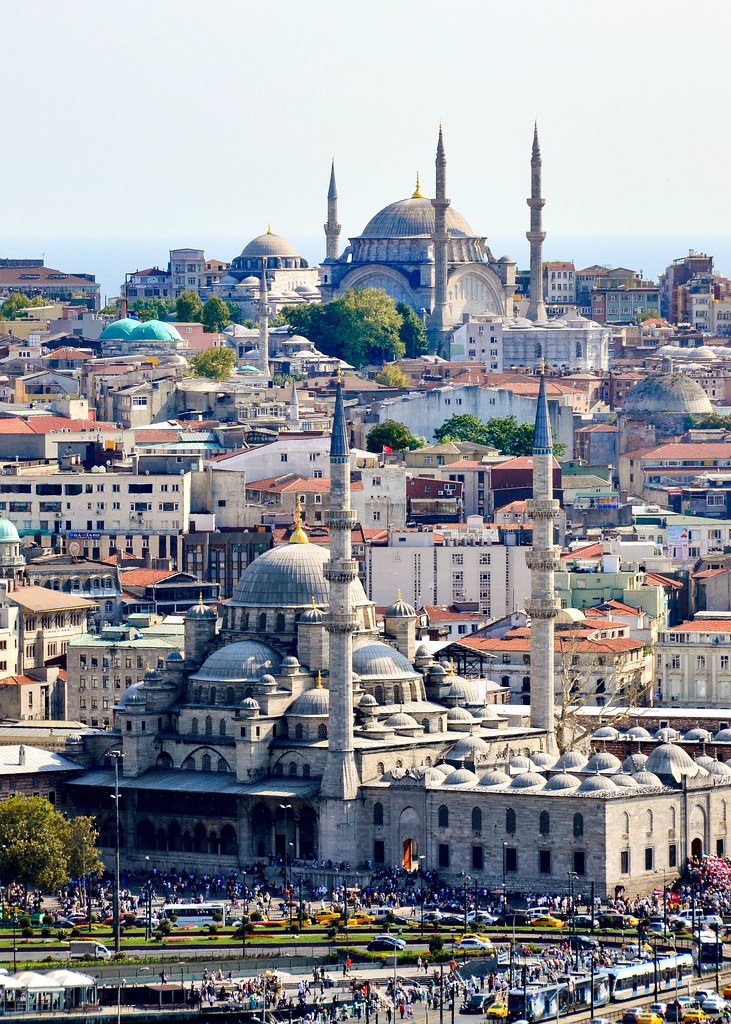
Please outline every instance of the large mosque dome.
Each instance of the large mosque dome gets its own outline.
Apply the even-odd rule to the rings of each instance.
[[[288,543],[273,548],[256,558],[244,571],[229,604],[248,608],[269,607],[283,608],[290,607],[300,608],[311,607],[313,599],[316,606],[329,606],[329,585],[324,576],[324,568],[330,557],[329,549],[310,543]],[[356,579],[350,584],[350,598],[353,605],[360,606],[368,602],[360,581]]]
[[[293,244],[283,237],[269,231],[251,240],[241,252],[241,258],[252,257],[261,257],[284,256],[296,257],[299,255]]]
[[[266,259],[266,268],[270,270],[307,268],[308,264],[300,255],[295,247],[289,240],[272,232],[270,227],[267,232],[254,238],[245,246],[240,255],[233,260],[230,270],[234,272],[232,276],[236,279],[241,279],[246,274],[261,272]]]
[[[623,408],[623,415],[641,419],[647,416],[674,414],[704,414],[712,411],[711,402],[700,384],[685,373],[675,372],[651,374],[632,388],[627,394]]]
[[[415,196],[392,203],[375,214],[368,223],[360,237],[365,238],[400,238],[424,236],[433,236],[435,228],[435,212],[431,200],[427,198]],[[447,232],[450,237],[475,238],[475,233],[466,220],[451,205],[446,212],[446,222]]]
[[[258,681],[264,674],[278,673],[281,666],[281,657],[268,645],[255,640],[245,640],[229,644],[217,650],[207,658],[199,670],[190,679],[196,682],[235,682]]]

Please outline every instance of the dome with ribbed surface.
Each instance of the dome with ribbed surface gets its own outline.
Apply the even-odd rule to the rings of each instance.
[[[664,743],[671,742],[678,739],[679,733],[675,729],[666,726],[661,728],[655,732],[655,738]]]
[[[354,262],[362,262],[375,258],[387,262],[422,262],[432,257],[435,213],[430,199],[416,195],[388,205],[372,217],[360,236],[351,239]],[[446,209],[445,216],[448,241],[448,259],[450,263],[482,262],[484,258],[484,240],[475,234],[468,222],[451,206]]]
[[[383,642],[368,639],[364,639],[354,644],[353,657],[353,668],[361,678],[392,679],[399,679],[412,678],[416,675],[414,668],[405,656],[398,651]]]
[[[470,712],[465,708],[458,706],[456,706],[449,709],[447,713],[447,722],[455,724],[456,723],[474,724],[476,720]]]
[[[711,402],[700,384],[685,373],[677,372],[668,373],[652,373],[630,389],[625,398],[623,408],[623,416],[639,418],[647,415],[678,414],[697,414],[712,412]]]
[[[601,775],[592,775],[582,781],[577,791],[579,793],[608,791],[614,792],[615,787],[610,779]]]
[[[546,784],[545,791],[566,791],[576,789],[580,784],[580,780],[574,776],[562,772],[551,777]]]
[[[637,782],[630,773],[625,772],[621,772],[611,776],[611,781],[616,787],[623,788],[637,788]]]
[[[479,785],[489,787],[503,785],[507,785],[511,782],[511,778],[506,772],[499,768],[495,768],[481,777]]]
[[[283,237],[269,231],[256,237],[249,242],[242,251],[240,258],[257,257],[298,257],[299,255],[293,244]]]
[[[404,712],[398,712],[388,717],[384,724],[389,728],[395,729],[402,728],[410,729],[421,728],[416,720],[411,716]]]
[[[445,762],[441,762],[435,766],[437,770],[441,772],[445,776],[450,774],[457,769],[454,766]]]
[[[574,749],[569,749],[560,756],[553,767],[558,770],[573,770],[585,768],[588,760],[586,756],[579,751]]]
[[[321,686],[316,686],[300,695],[290,706],[287,710],[288,714],[303,716],[320,716],[329,714],[329,690]]]
[[[282,607],[302,608],[311,610],[313,596],[316,605],[329,606],[329,586],[324,576],[324,567],[330,558],[329,549],[316,544],[292,544],[286,543],[273,548],[257,557],[243,572],[228,606],[243,606],[247,608]],[[360,606],[368,602],[360,582],[357,578],[350,585],[351,605]]]
[[[719,731],[714,735],[714,742],[731,742],[731,728],[727,728]]]
[[[714,760],[711,764],[706,766],[706,770],[712,775],[722,777],[726,777],[731,776],[731,767],[725,762],[718,760]]]
[[[522,772],[527,772],[533,770],[535,766],[531,759],[524,755],[517,755],[510,759],[509,765],[511,774],[516,774]]]
[[[386,617],[412,617],[416,616],[416,612],[413,606],[402,600],[399,592],[399,599],[387,608],[385,614]]]
[[[668,776],[678,783],[684,777],[693,778],[697,775],[705,773],[704,769],[695,763],[688,753],[676,744],[662,744],[653,750],[649,756],[644,769],[659,776]]]
[[[636,752],[627,756],[622,763],[622,770],[626,772],[635,772],[643,769],[647,761],[648,755],[640,752]]]
[[[592,739],[599,740],[610,740],[617,739],[619,735],[618,730],[611,726],[602,726],[592,734]]]
[[[633,774],[633,777],[638,786],[643,787],[659,787],[663,785],[659,777],[650,771],[642,770]]]
[[[550,754],[540,751],[531,754],[530,761],[540,770],[548,769],[552,767],[555,759]]]
[[[255,640],[244,640],[221,647],[209,656],[195,675],[191,676],[192,680],[202,682],[234,682],[257,681],[266,674],[279,672],[281,661],[279,654],[267,645]]]
[[[444,778],[442,786],[453,786],[465,784],[474,784],[478,782],[478,776],[473,772],[466,768],[462,767]]]
[[[588,772],[601,771],[601,772],[616,771],[621,767],[621,763],[617,757],[608,751],[603,750],[595,753],[590,759],[586,765],[584,770]]]
[[[533,771],[529,771],[521,774],[512,779],[510,786],[511,789],[523,789],[534,788],[545,785],[546,781],[543,776]]]
[[[639,726],[634,726],[627,731],[626,736],[635,739],[651,739],[651,733],[643,727]]]
[[[705,742],[709,742],[711,739],[711,734],[708,730],[698,727],[696,727],[683,734],[682,738],[684,741]]]
[[[465,761],[473,763],[486,759],[489,753],[489,748],[486,742],[479,737],[471,735],[457,741],[447,752],[445,756],[452,762],[458,762]]]

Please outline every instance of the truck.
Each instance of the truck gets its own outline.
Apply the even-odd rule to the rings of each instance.
[[[71,941],[69,944],[69,955],[70,959],[77,959],[87,957],[91,957],[96,959],[111,960],[112,954],[106,946],[93,940],[86,941]]]

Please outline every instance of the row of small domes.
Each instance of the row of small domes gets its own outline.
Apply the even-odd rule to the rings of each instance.
[[[724,728],[712,735],[710,731],[699,727],[695,727],[684,733],[667,726],[659,729],[653,733],[640,726],[634,726],[622,732],[609,725],[601,727],[592,734],[592,740],[611,740],[624,739],[647,740],[657,739],[664,743],[680,740],[684,742],[731,742],[731,728]]]

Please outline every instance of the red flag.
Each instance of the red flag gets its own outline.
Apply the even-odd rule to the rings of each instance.
[[[389,446],[383,444],[382,453],[393,453],[393,449]]]

